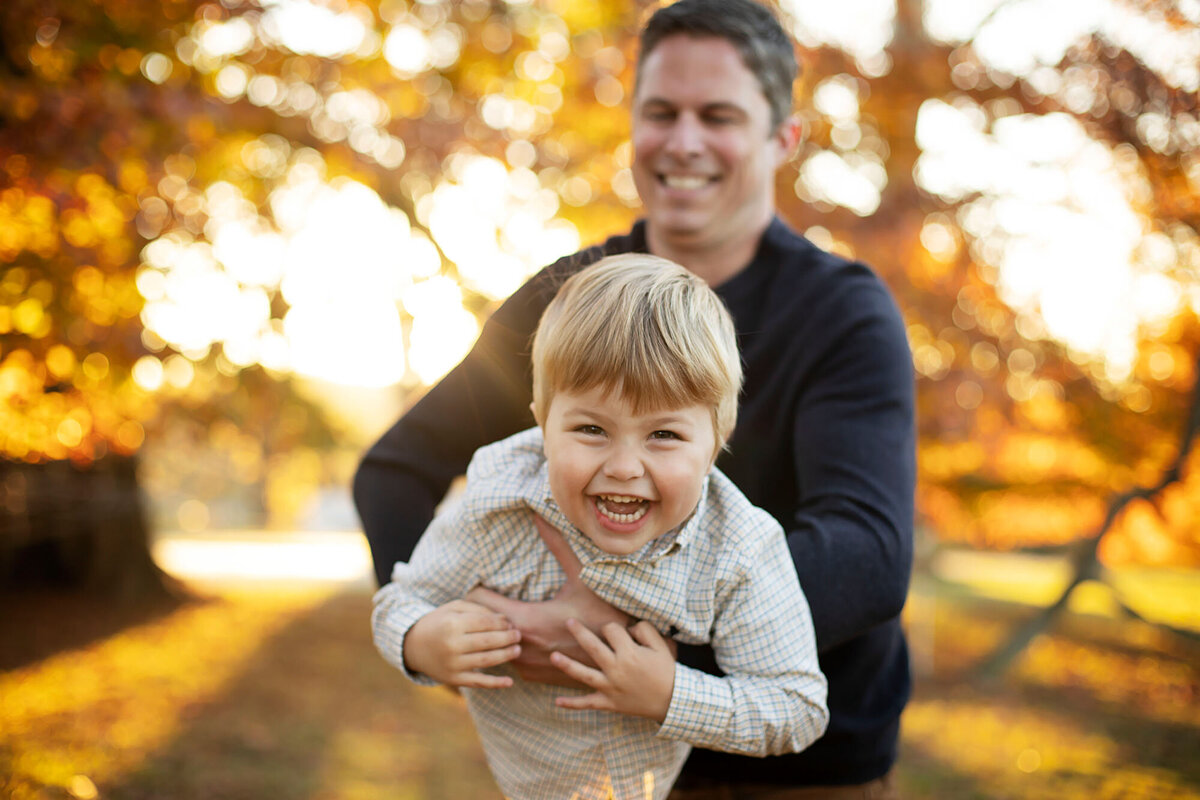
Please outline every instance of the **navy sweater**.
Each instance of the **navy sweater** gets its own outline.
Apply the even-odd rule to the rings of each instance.
[[[774,515],[783,526],[814,620],[821,667],[829,681],[830,724],[825,736],[803,753],[757,759],[703,750],[693,751],[684,773],[758,783],[793,785],[851,784],[869,781],[888,771],[895,758],[900,714],[910,694],[907,648],[899,620],[911,572],[915,442],[911,361],[901,316],[884,284],[866,266],[823,252],[775,218],[765,232],[752,263],[716,289],[734,318],[745,366],[745,383],[736,430],[717,464],[754,503]],[[354,498],[370,544],[378,581],[387,583],[394,562],[407,559],[452,480],[463,473],[475,449],[532,425],[529,346],[541,312],[565,277],[607,254],[646,250],[644,222],[627,234],[563,259],[534,276],[491,316],[472,352],[368,451],[355,477]],[[680,647],[683,663],[716,672],[710,649]]]

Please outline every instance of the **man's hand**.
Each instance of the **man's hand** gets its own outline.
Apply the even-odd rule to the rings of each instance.
[[[556,704],[563,708],[608,710],[650,718],[661,723],[665,720],[673,692],[675,659],[666,641],[650,623],[641,621],[627,631],[621,624],[609,623],[603,626],[603,641],[574,619],[567,621],[567,627],[599,668],[591,668],[559,652],[552,653],[550,661],[572,677],[597,691],[587,695],[556,698]]]
[[[520,630],[523,644],[520,655],[513,663],[522,678],[532,681],[579,688],[587,688],[550,663],[550,652],[560,651],[587,665],[594,665],[591,659],[566,628],[567,619],[576,619],[591,630],[600,630],[606,623],[615,623],[624,629],[633,619],[610,605],[587,588],[580,579],[581,564],[561,534],[538,515],[533,516],[539,534],[566,574],[566,581],[550,601],[521,603],[479,586],[467,595],[468,600],[483,605],[507,618]]]
[[[521,634],[505,617],[483,606],[464,600],[455,600],[437,608],[419,619],[409,630],[404,639],[404,660],[408,669],[449,686],[483,688],[505,688],[512,685],[512,677],[488,675],[480,670],[511,661],[519,655]]]

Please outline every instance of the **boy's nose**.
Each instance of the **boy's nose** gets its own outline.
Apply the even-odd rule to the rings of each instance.
[[[627,481],[640,477],[644,471],[641,460],[631,448],[619,447],[614,449],[605,463],[605,475],[616,480]]]

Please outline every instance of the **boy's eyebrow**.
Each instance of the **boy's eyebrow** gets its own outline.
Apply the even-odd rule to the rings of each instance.
[[[594,420],[607,421],[608,417],[603,413],[591,407],[581,403],[580,405],[568,406],[564,412],[564,416],[574,415],[575,416],[584,416]]]
[[[647,418],[646,422],[651,425],[655,426],[666,425],[679,425],[689,422],[687,417],[676,412],[668,411]]]

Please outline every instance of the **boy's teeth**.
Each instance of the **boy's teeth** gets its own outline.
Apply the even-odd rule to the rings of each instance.
[[[638,497],[615,495],[598,495],[597,509],[606,517],[618,523],[632,523],[642,518],[649,511],[649,503]],[[613,508],[608,504],[631,506],[636,506],[624,513]]]

